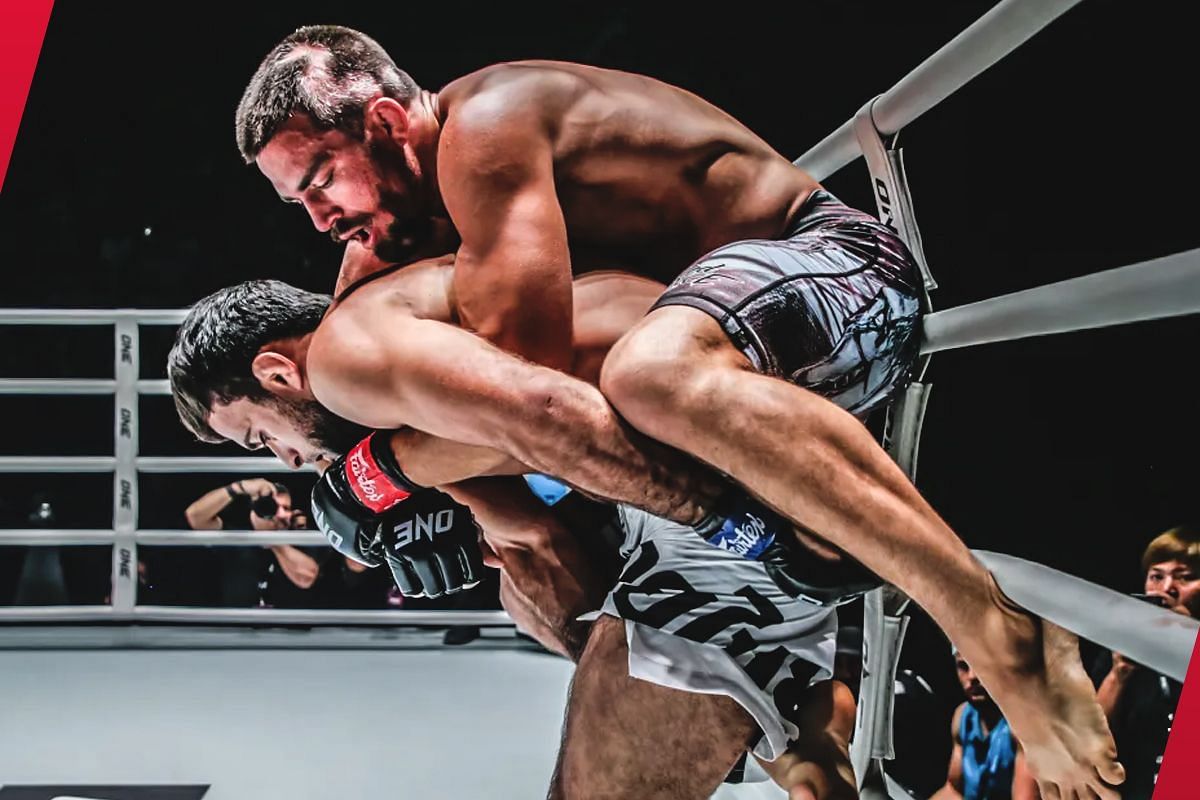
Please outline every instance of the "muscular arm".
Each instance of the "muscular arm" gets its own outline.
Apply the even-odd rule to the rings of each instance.
[[[1097,690],[1097,700],[1101,707],[1110,726],[1115,725],[1117,717],[1125,691],[1129,681],[1137,667],[1115,651],[1112,656],[1112,667],[1102,681]]]
[[[575,621],[579,615],[599,608],[608,589],[604,571],[593,564],[575,532],[568,529],[553,512],[534,497],[520,478],[491,478],[470,481],[442,488],[458,502],[470,507],[488,544],[503,564],[506,599],[514,604],[517,618],[525,618],[529,633],[551,648],[575,660],[581,655],[590,625]]]
[[[393,433],[391,439],[392,450],[400,467],[408,478],[420,486],[438,486],[456,483],[472,478],[486,476],[518,475],[533,471],[526,465],[500,451],[491,448],[465,444],[410,428],[403,428]]]
[[[319,577],[320,568],[315,560],[297,548],[289,545],[276,545],[270,547],[286,577],[300,589],[310,589]]]
[[[1041,795],[1035,778],[1029,768],[1023,752],[1014,736],[1013,742],[1018,744],[1018,748],[1015,759],[1012,792],[1012,800],[1041,800]]]
[[[500,78],[498,88],[489,88],[458,106],[447,120],[439,142],[439,180],[445,205],[461,237],[455,268],[454,287],[458,311],[464,327],[529,360],[564,371],[570,368],[573,356],[572,277],[566,225],[557,196],[549,125],[537,112],[539,104],[531,100],[530,89],[537,95],[536,80],[527,73],[513,73],[515,79]]]
[[[951,725],[953,746],[946,784],[933,795],[929,800],[962,800],[963,783],[962,778],[962,744],[958,737],[959,725],[965,703],[959,706],[952,717]]]
[[[500,451],[533,470],[553,475],[597,497],[631,504],[687,525],[700,521],[723,486],[716,476],[677,451],[641,436],[626,426],[596,388],[561,372],[531,364],[504,352],[471,333],[444,323],[407,316],[384,304],[337,308],[322,324],[312,342],[307,361],[311,386],[317,400],[336,414],[377,429],[393,429],[407,426],[450,440]]]

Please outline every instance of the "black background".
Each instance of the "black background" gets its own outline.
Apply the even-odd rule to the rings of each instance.
[[[301,24],[337,22],[371,33],[425,87],[434,89],[465,72],[502,59],[559,58],[642,72],[683,86],[726,108],[790,157],[798,156],[987,10],[990,2],[884,4],[827,0],[784,4],[503,3],[369,4],[289,3],[117,4],[59,0],[54,9],[0,203],[6,306],[179,307],[233,281],[270,276],[327,292],[335,276],[340,252],[299,210],[280,204],[267,182],[239,158],[233,139],[233,111],[247,79],[271,45]],[[942,286],[933,301],[939,309],[1197,247],[1194,138],[1183,122],[1194,102],[1195,48],[1181,3],[1088,0],[905,130],[902,141],[929,261]],[[938,354],[928,374],[934,384],[921,456],[920,488],[969,544],[1031,558],[1123,590],[1139,588],[1139,552],[1152,536],[1195,515],[1194,317]],[[111,399],[0,400],[8,418],[6,453],[111,453]],[[0,375],[110,376],[111,333],[98,329],[0,331]],[[182,505],[221,477],[143,478],[142,527],[182,526]],[[221,453],[189,442],[164,398],[143,398],[142,453]],[[108,477],[87,478],[64,523],[106,526],[111,507]],[[873,208],[861,161],[825,181],[851,205]],[[160,377],[170,331],[144,328],[143,376]],[[69,478],[5,478],[0,491],[14,497],[35,484],[68,487]]]

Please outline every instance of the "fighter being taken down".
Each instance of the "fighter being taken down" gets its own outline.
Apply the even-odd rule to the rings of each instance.
[[[798,797],[837,798],[855,795],[846,747],[853,720],[853,700],[844,686],[830,681],[836,624],[833,607],[783,594],[758,563],[708,546],[690,528],[629,508],[620,509],[622,571],[615,585],[593,543],[603,520],[575,494],[548,510],[516,480],[486,476],[444,487],[454,498],[470,507],[481,526],[489,562],[503,567],[501,598],[514,617],[552,648],[581,659],[572,688],[555,796],[708,797],[750,746],[774,778]],[[179,330],[168,370],[182,419],[201,438],[270,447],[287,465],[333,458],[314,494],[314,511],[328,537],[344,554],[373,566],[388,563],[400,587],[409,593],[453,591],[477,578],[473,530],[459,525],[466,511],[427,489],[375,510],[359,504],[352,488],[362,476],[349,450],[387,467],[369,477],[374,494],[386,494],[391,481],[409,481],[392,459],[401,451],[414,476],[453,465],[459,478],[474,469],[494,475],[528,469],[488,451],[405,431],[372,434],[361,447],[354,443],[365,431],[321,409],[307,387],[307,364],[313,337],[329,300],[276,282],[252,282],[219,292],[197,304]],[[647,311],[663,286],[634,276],[604,272],[575,280],[576,371],[594,381],[609,346]],[[444,259],[381,273],[353,293],[354,307],[398,303],[413,317],[453,322],[450,262]],[[876,584],[858,568],[835,561],[817,545],[808,553],[814,585],[808,591],[834,603]],[[412,536],[416,518],[445,520],[434,537]],[[604,612],[589,639],[577,616],[599,608]]]

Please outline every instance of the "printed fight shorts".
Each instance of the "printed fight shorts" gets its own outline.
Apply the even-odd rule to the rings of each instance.
[[[653,306],[683,305],[702,310],[718,321],[730,338],[760,372],[785,379],[825,397],[862,419],[909,382],[919,346],[920,277],[910,252],[892,230],[868,214],[845,206],[827,191],[817,190],[810,196],[790,231],[781,240],[752,240],[733,243],[713,251],[682,272]]]

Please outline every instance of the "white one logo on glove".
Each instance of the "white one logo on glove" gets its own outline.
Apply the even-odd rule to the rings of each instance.
[[[369,501],[376,502],[383,500],[384,496],[377,489],[375,480],[369,477],[370,469],[360,449],[356,449],[349,458],[349,466],[354,479],[364,495]]]
[[[418,515],[397,525],[393,529],[396,535],[395,550],[399,550],[415,541],[423,538],[431,541],[434,534],[439,534],[449,530],[453,527],[454,519],[454,509],[445,509],[434,514]]]

